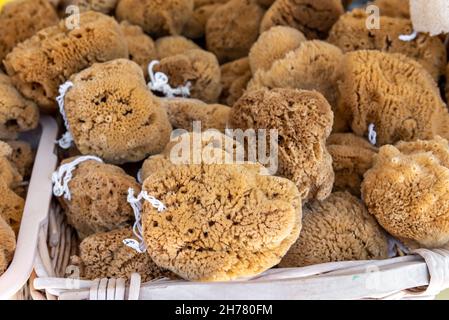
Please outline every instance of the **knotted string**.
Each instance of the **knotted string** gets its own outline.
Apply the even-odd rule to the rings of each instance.
[[[370,124],[368,127],[368,138],[370,143],[375,146],[377,143],[377,134],[375,130],[375,126],[374,124]]]
[[[137,237],[139,241],[132,239],[124,239],[123,242],[125,245],[131,248],[140,253],[146,252],[146,247],[143,236],[143,230],[141,222],[142,200],[148,201],[150,204],[160,212],[166,210],[165,205],[154,197],[149,195],[146,191],[142,191],[135,197],[133,188],[128,188],[128,194],[127,201],[131,206],[133,210],[135,218],[135,222],[133,226],[133,234]]]
[[[172,98],[176,96],[189,97],[190,95],[190,90],[191,84],[189,81],[185,86],[181,86],[176,88],[172,88],[169,83],[169,80],[167,75],[161,72],[154,73],[153,69],[155,65],[159,64],[159,61],[153,60],[148,67],[148,72],[150,77],[150,81],[147,86],[153,91],[161,92],[165,97]]]
[[[73,138],[69,130],[69,126],[67,118],[64,107],[64,102],[65,96],[68,90],[73,87],[73,83],[69,81],[67,81],[59,87],[59,96],[55,97],[58,104],[60,113],[62,115],[67,132],[63,134],[63,135],[57,142],[60,147],[64,149],[68,149],[72,145],[73,139]]]
[[[53,190],[53,194],[58,197],[64,196],[65,199],[69,201],[71,200],[71,194],[69,189],[68,184],[71,180],[73,176],[73,170],[81,163],[90,160],[99,161],[97,162],[103,163],[103,160],[97,157],[93,156],[83,156],[77,158],[71,162],[61,165],[52,175]]]

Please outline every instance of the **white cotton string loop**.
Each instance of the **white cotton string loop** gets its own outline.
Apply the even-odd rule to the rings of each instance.
[[[60,113],[62,115],[63,119],[67,132],[63,134],[63,135],[60,140],[57,141],[57,142],[61,148],[66,149],[70,148],[72,144],[73,140],[73,138],[69,130],[69,126],[64,107],[64,102],[65,96],[68,90],[73,87],[73,83],[69,81],[67,81],[59,87],[59,96],[55,97],[58,104]]]
[[[66,200],[71,201],[71,194],[68,185],[72,178],[74,169],[81,163],[86,161],[91,160],[97,161],[103,163],[102,159],[94,156],[83,156],[77,158],[73,161],[69,163],[64,164],[59,167],[57,171],[54,172],[52,176],[53,190],[53,194],[57,197],[63,196]]]
[[[418,32],[417,31],[413,31],[411,34],[407,35],[400,35],[399,38],[401,41],[408,42],[412,41],[416,39],[418,35]]]
[[[159,61],[153,60],[148,67],[148,72],[150,77],[150,81],[147,86],[153,91],[161,92],[165,97],[172,98],[176,96],[189,97],[190,95],[190,91],[191,83],[187,82],[185,86],[182,86],[175,88],[170,87],[168,76],[161,72],[154,73],[153,69],[155,65],[159,64]]]
[[[143,235],[143,230],[141,222],[142,199],[147,201],[155,208],[160,212],[166,210],[165,205],[154,197],[149,195],[145,190],[141,192],[135,197],[133,188],[128,189],[128,194],[127,201],[131,206],[133,210],[135,218],[135,222],[133,226],[133,234],[140,240],[130,239],[124,239],[123,242],[125,245],[131,248],[140,253],[145,252],[147,247],[144,242]]]
[[[368,138],[370,143],[375,146],[377,143],[377,134],[375,130],[375,126],[374,124],[370,124],[368,127]]]

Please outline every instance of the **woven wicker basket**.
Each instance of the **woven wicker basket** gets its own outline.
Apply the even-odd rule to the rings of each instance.
[[[233,282],[211,283],[200,283],[177,280],[161,279],[141,284],[140,275],[134,273],[128,283],[123,279],[101,279],[90,281],[76,279],[76,267],[70,265],[70,256],[77,254],[78,244],[76,233],[66,222],[64,214],[59,205],[53,202],[50,207],[47,223],[42,226],[39,234],[38,251],[35,263],[35,271],[30,282],[30,294],[34,299],[105,300],[148,300],[181,299],[185,300],[200,299],[206,300],[213,299],[239,299],[243,300],[254,299],[426,299],[432,299],[443,290],[449,287],[449,250],[445,249],[428,250],[424,249],[416,250],[410,255],[379,261],[354,261],[322,264],[308,267],[283,269],[274,268],[254,278]],[[68,273],[73,275],[67,278],[63,277]]]

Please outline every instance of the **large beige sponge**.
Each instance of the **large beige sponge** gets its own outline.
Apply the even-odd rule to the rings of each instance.
[[[377,50],[392,53],[401,53],[416,60],[438,81],[440,75],[444,74],[444,69],[447,63],[446,50],[442,41],[437,37],[432,37],[425,33],[420,33],[417,38],[411,41],[403,41],[399,39],[400,36],[410,34],[413,30],[412,23],[407,19],[396,18],[384,16],[380,16],[381,29],[366,29],[366,22],[368,18],[368,14],[363,10],[354,10],[341,16],[330,31],[328,41],[342,49],[344,52],[348,52],[358,50]]]
[[[303,227],[297,241],[283,258],[279,266],[283,268],[300,267],[330,262],[361,260],[375,260],[388,258],[388,241],[386,235],[374,218],[370,215],[361,201],[347,192],[337,192],[332,194],[324,201],[315,201],[305,206],[303,210]]]
[[[258,39],[253,45],[249,53],[249,61],[252,73],[255,74],[257,70],[269,70],[272,65],[276,60],[281,59],[289,52],[299,47],[302,42],[306,41],[305,37],[299,30],[286,26],[275,26],[264,32],[260,35]]]
[[[170,270],[187,280],[202,281],[226,281],[259,274],[276,265],[298,237],[301,226],[301,200],[297,189],[293,183],[286,179],[260,174],[261,167],[257,165],[248,166],[240,165],[201,164],[197,165],[181,165],[156,172],[144,182],[143,189],[164,203],[166,210],[160,212],[147,202],[143,206],[143,233],[148,252],[157,265]]]
[[[263,14],[263,9],[257,4],[256,0],[231,0],[214,11],[214,12],[207,22],[205,31],[206,39],[207,49],[215,54],[220,62],[226,62],[238,59],[247,56],[251,47],[256,40],[259,34],[259,27]]]
[[[418,244],[420,247],[437,248],[441,247],[449,242],[449,144],[447,140],[436,136],[434,140],[419,140],[411,142],[400,142],[395,146],[389,145],[381,147],[377,157],[375,157],[374,167],[366,173],[362,186],[362,195],[369,211],[388,232],[406,243]]]
[[[14,86],[8,76],[0,73],[0,139],[15,138],[20,133],[34,129],[38,126],[39,120],[39,108],[35,103],[23,97]]]
[[[317,199],[323,201],[331,192],[334,181],[334,173],[332,167],[332,159],[326,148],[326,140],[331,132],[333,121],[333,115],[331,107],[322,94],[315,91],[311,91],[292,89],[277,89],[269,90],[264,89],[248,92],[241,97],[232,108],[230,119],[230,127],[234,129],[263,129],[278,130],[278,159],[279,165],[278,174],[291,180],[295,183],[299,190],[303,200]]]
[[[394,54],[377,51],[366,51],[362,50],[346,53],[342,66],[342,77],[339,83],[339,101],[337,109],[337,114],[345,117],[353,132],[360,136],[367,136],[369,132],[369,126],[374,124],[374,129],[377,133],[377,145],[380,146],[397,142],[401,140],[410,141],[418,139],[430,139],[437,135],[449,138],[449,116],[446,106],[441,98],[439,89],[429,73],[416,61],[401,54]]]
[[[120,0],[116,9],[116,16],[119,21],[126,20],[134,24],[141,26],[144,31],[152,36],[157,37],[168,35],[177,35],[182,33],[185,25],[189,20],[193,14],[194,0]]]
[[[58,17],[55,10],[47,0],[15,0],[4,5],[0,12],[0,63],[6,56],[16,45],[32,36],[40,30],[58,23]]]
[[[89,155],[95,155],[109,162],[114,163],[136,162],[145,159],[148,155],[160,153],[169,139],[171,128],[166,112],[162,108],[158,100],[147,88],[141,68],[134,62],[122,59],[100,64],[95,64],[70,78],[74,86],[68,91],[65,97],[65,111],[68,121],[70,131],[77,147],[82,154]]]
[[[81,278],[92,280],[106,278],[122,278],[130,280],[132,273],[139,273],[143,282],[170,276],[173,277],[171,273],[160,268],[155,264],[147,253],[139,253],[124,244],[123,240],[135,237],[134,236],[131,228],[124,228],[102,233],[97,233],[86,238],[81,242],[80,247],[79,260],[82,272]]]
[[[337,103],[337,85],[340,75],[340,69],[343,58],[343,53],[338,47],[323,41],[318,40],[302,41],[297,48],[287,53],[284,57],[277,60],[266,70],[260,69],[253,75],[253,79],[249,83],[247,89],[249,91],[264,88],[270,89],[277,88],[288,88],[310,90],[316,90],[323,94],[334,109]]]
[[[71,75],[80,71],[97,62],[103,62],[119,58],[128,58],[128,46],[118,23],[112,18],[100,13],[89,11],[80,15],[80,28],[68,29],[65,19],[57,25],[42,30],[32,37],[18,45],[7,57],[4,62],[5,67],[13,83],[24,96],[36,102],[43,111],[50,112],[56,111],[56,98],[59,86],[65,82]]]
[[[341,0],[276,0],[273,4],[267,11],[264,16],[261,25],[261,32],[265,31],[276,25],[285,25],[299,30],[309,39],[325,39],[334,23],[338,20],[339,16],[344,13],[344,9]]]
[[[201,49],[196,43],[182,36],[178,36],[168,36],[162,37],[157,39],[155,43],[158,54],[159,60],[167,57],[185,53],[187,51],[194,49]]]
[[[140,187],[133,177],[126,174],[121,168],[108,164],[101,163],[93,160],[89,160],[81,163],[76,167],[72,174],[72,178],[68,184],[71,197],[68,199],[65,197],[59,197],[60,202],[64,208],[69,224],[73,226],[77,231],[79,236],[82,238],[95,233],[108,231],[130,225],[134,219],[134,215],[131,207],[127,200],[128,191],[131,187],[135,192],[139,192]],[[77,158],[69,158],[63,162],[63,164],[71,162]]]

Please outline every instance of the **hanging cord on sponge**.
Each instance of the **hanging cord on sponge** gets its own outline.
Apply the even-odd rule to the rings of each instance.
[[[144,242],[143,235],[143,230],[141,221],[141,217],[142,205],[141,201],[144,200],[148,202],[155,208],[160,212],[166,211],[165,205],[160,201],[154,197],[149,195],[146,191],[142,191],[135,197],[135,190],[129,187],[127,201],[131,206],[133,210],[135,218],[135,222],[133,226],[133,234],[137,237],[139,241],[132,239],[124,239],[123,242],[125,245],[131,248],[140,253],[145,252],[147,247]]]
[[[166,98],[172,98],[177,96],[186,97],[190,97],[190,91],[191,83],[187,81],[186,85],[177,87],[178,88],[173,88],[170,86],[168,76],[162,72],[158,72],[154,73],[153,69],[160,61],[154,60],[148,65],[148,71],[150,78],[150,82],[147,84],[150,90],[162,93]]]
[[[69,126],[67,118],[64,107],[64,102],[65,96],[68,90],[73,87],[73,83],[69,81],[67,81],[59,87],[59,96],[55,97],[59,107],[59,111],[63,118],[64,124],[67,131],[63,134],[63,135],[57,142],[60,147],[64,149],[68,149],[72,145],[73,139],[73,138],[69,130]]]
[[[71,194],[68,185],[71,180],[73,176],[73,172],[77,166],[83,162],[91,160],[97,161],[103,164],[103,160],[95,156],[81,156],[72,161],[72,162],[61,165],[52,175],[53,190],[53,194],[57,197],[63,196],[66,200],[71,201]]]

